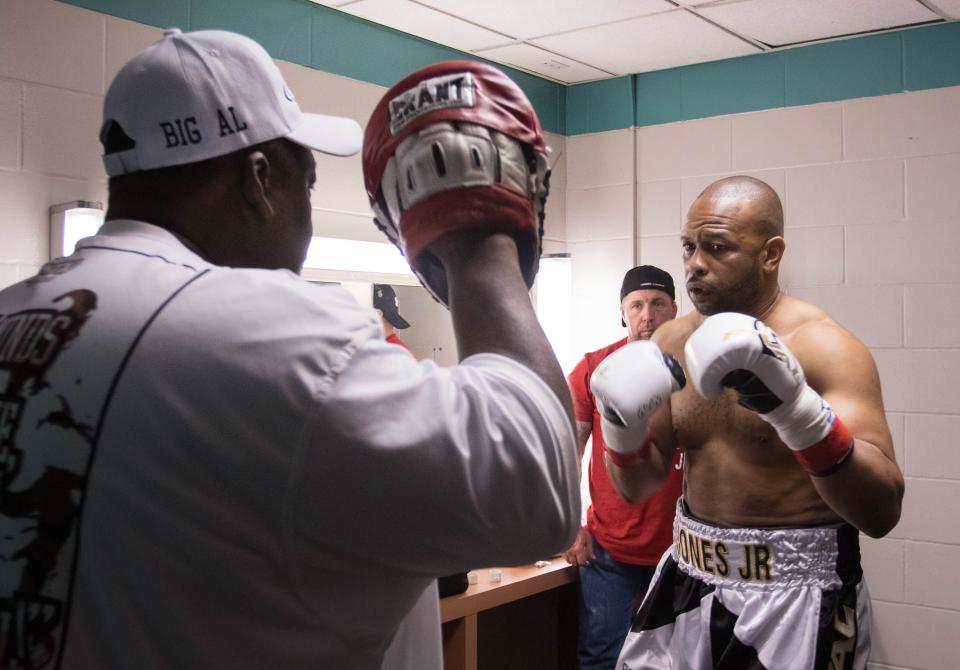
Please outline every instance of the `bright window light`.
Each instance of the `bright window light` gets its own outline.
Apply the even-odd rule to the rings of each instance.
[[[571,269],[571,260],[569,254],[547,254],[540,259],[540,267],[537,279],[536,298],[537,314],[542,327],[563,369],[564,374],[568,374],[573,368],[576,362],[572,354],[572,320],[571,297],[572,288]]]
[[[398,274],[414,276],[405,258],[393,244],[351,240],[323,237],[312,237],[303,268],[384,274]]]
[[[78,241],[95,234],[103,223],[104,213],[101,202],[74,201],[55,205],[50,208],[50,258],[56,258],[72,254]]]

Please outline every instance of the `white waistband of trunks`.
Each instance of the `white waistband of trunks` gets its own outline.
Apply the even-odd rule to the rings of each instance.
[[[838,555],[838,526],[790,529],[723,528],[710,525],[686,516],[682,499],[678,503],[674,526],[673,557],[683,572],[710,584],[739,588],[766,588],[777,589],[805,586],[814,586],[825,589],[838,588],[842,582],[836,571]]]

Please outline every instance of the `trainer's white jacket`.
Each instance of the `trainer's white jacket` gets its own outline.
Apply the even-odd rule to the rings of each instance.
[[[111,221],[69,258],[47,264],[38,276],[0,292],[0,648],[5,667],[122,668],[294,668],[363,670],[377,668],[399,622],[435,576],[477,567],[526,563],[563,550],[572,542],[580,516],[574,437],[560,404],[538,376],[503,356],[477,355],[450,369],[415,361],[401,348],[384,342],[375,312],[360,306],[339,286],[310,284],[289,272],[222,268],[204,261],[166,230],[138,221]]]

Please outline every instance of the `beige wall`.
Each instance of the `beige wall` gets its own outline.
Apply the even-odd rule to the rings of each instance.
[[[824,307],[871,348],[880,369],[888,415],[907,485],[902,521],[886,539],[863,539],[864,563],[875,604],[874,668],[919,668],[937,670],[956,667],[960,627],[960,457],[956,436],[960,431],[960,302],[955,251],[960,245],[960,122],[960,86],[919,92],[736,115],[569,138],[567,235],[578,285],[573,298],[579,325],[574,335],[579,352],[595,348],[621,335],[607,327],[615,314],[619,278],[633,264],[633,241],[637,261],[660,265],[682,280],[678,231],[688,206],[707,183],[730,174],[752,174],[770,183],[785,201],[787,250],[781,281],[790,293]],[[626,199],[635,184],[636,203]],[[684,295],[680,312],[691,309]]]

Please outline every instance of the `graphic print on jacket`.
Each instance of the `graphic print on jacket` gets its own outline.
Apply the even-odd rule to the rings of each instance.
[[[60,667],[68,640],[72,602],[77,589],[82,539],[91,485],[112,399],[128,361],[159,314],[183,289],[205,273],[154,254],[145,254],[103,245],[80,249],[72,256],[46,262],[37,275],[0,291],[0,670],[46,669]],[[178,268],[167,280],[151,274],[143,265],[156,263]],[[136,445],[136,438],[123,436],[115,443],[124,448]],[[89,254],[100,255],[92,263]]]
[[[54,297],[49,308],[38,308],[0,315],[0,514],[4,531],[0,541],[0,622],[2,637],[0,668],[42,668],[53,662],[58,646],[57,631],[63,619],[73,547],[66,546],[74,534],[88,461],[92,452],[96,417],[75,415],[70,396],[76,393],[50,381],[49,372],[62,353],[79,334],[97,306],[97,294],[81,288]],[[59,437],[46,449],[27,452],[17,440],[27,432],[68,432],[72,438]]]

